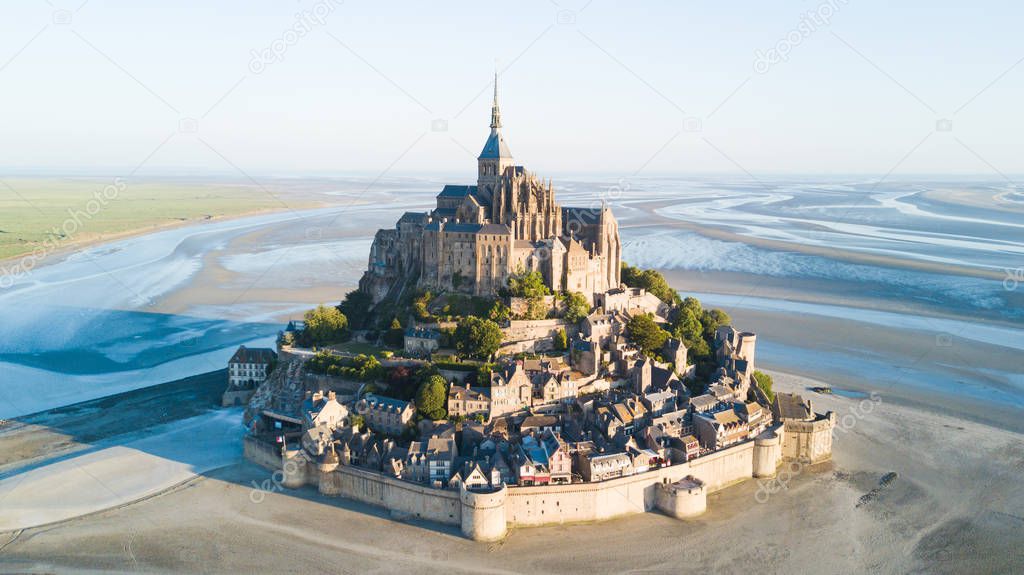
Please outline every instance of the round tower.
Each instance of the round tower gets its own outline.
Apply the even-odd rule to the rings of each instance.
[[[707,495],[705,482],[693,476],[687,476],[673,483],[668,483],[667,479],[656,487],[655,507],[667,515],[679,519],[685,519],[695,517],[704,513],[707,508]]]
[[[308,477],[308,460],[301,449],[284,449],[282,452],[282,478],[281,482],[284,487],[295,489],[303,486],[307,483]]]
[[[487,491],[469,491],[463,484],[460,489],[461,513],[461,530],[466,537],[476,541],[493,541],[501,539],[507,534],[506,503],[507,488],[503,483],[499,488]]]
[[[767,429],[756,438],[753,451],[753,463],[752,476],[756,478],[767,478],[774,477],[781,458],[781,438],[784,430],[780,427]]]

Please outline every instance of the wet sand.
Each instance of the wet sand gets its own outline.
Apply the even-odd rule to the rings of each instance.
[[[1024,470],[1022,435],[889,402],[883,394],[878,401],[811,394],[817,410],[834,409],[839,415],[833,462],[808,467],[784,468],[775,482],[750,481],[711,495],[707,515],[684,523],[651,512],[602,523],[518,529],[498,544],[477,544],[464,539],[449,527],[391,521],[380,510],[340,499],[322,498],[312,489],[282,490],[267,481],[269,473],[248,463],[223,468],[143,501],[48,527],[3,535],[0,565],[4,570],[78,572],[366,572],[483,573],[751,572],[1003,573],[1024,570],[1024,484],[1018,479]],[[776,373],[776,389],[803,391],[815,381]],[[879,480],[890,471],[899,475],[883,487]]]

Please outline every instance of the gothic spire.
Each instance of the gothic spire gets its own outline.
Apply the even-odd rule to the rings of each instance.
[[[501,126],[499,105],[498,102],[498,72],[495,70],[494,83],[494,91],[492,107],[492,117],[490,126],[492,130],[498,130]]]

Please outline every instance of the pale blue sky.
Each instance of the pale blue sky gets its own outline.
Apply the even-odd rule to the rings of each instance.
[[[1015,174],[1024,172],[1020,142],[1024,44],[1019,28],[1024,11],[1014,2],[646,2],[568,0],[527,2],[405,2],[260,0],[148,2],[121,0],[17,0],[0,6],[0,168],[6,171],[130,170],[145,161],[140,173],[181,172],[319,173],[378,172],[391,167],[392,173],[468,172],[487,135],[491,75],[498,58],[505,135],[517,160],[542,173],[773,173]],[[297,12],[327,12],[273,62],[254,66],[251,53],[269,48],[297,23]],[[757,53],[789,48],[787,60],[759,66]],[[951,118],[952,131],[936,130],[936,120]],[[434,119],[447,120],[448,131],[431,130]],[[197,118],[197,131],[192,134],[183,118]],[[805,19],[807,12],[818,14],[819,24]]]

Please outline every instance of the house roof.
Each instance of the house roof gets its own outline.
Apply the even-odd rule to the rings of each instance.
[[[449,399],[466,400],[486,400],[489,396],[489,390],[485,389],[470,388],[454,385],[452,385],[449,391]]]
[[[813,414],[809,402],[804,400],[799,394],[781,393],[775,393],[775,403],[778,409],[779,417],[783,419],[809,420]]]
[[[703,395],[697,396],[690,399],[690,403],[693,407],[695,411],[705,411],[714,408],[719,402],[718,398],[710,394],[705,394]]]
[[[367,406],[371,408],[388,408],[398,411],[402,411],[410,405],[410,402],[405,401],[389,397],[372,394],[368,394],[363,398],[367,402]]]
[[[434,330],[423,328],[410,328],[405,331],[404,337],[424,339],[440,339],[440,333]]]
[[[537,428],[554,426],[558,424],[558,417],[547,415],[532,415],[534,416],[529,416],[524,419],[520,426],[521,429]]]
[[[247,348],[244,346],[240,346],[233,355],[228,363],[270,363],[276,359],[276,353],[273,349],[267,348]]]

